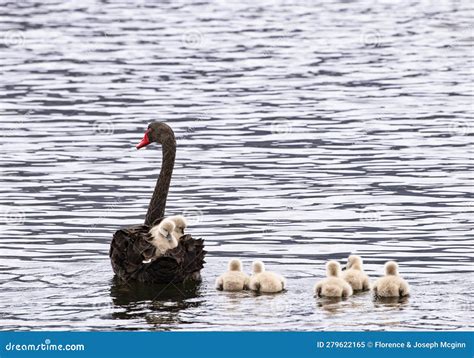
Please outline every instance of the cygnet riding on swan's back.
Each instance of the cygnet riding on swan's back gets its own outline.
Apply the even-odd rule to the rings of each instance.
[[[386,276],[379,278],[375,283],[373,288],[374,290],[374,294],[379,297],[400,297],[409,295],[410,290],[407,282],[403,278],[398,275],[398,266],[396,262],[392,261],[388,261],[385,265],[385,270]]]
[[[239,291],[243,290],[248,289],[249,281],[249,276],[242,272],[242,264],[240,260],[236,259],[229,260],[228,271],[223,274],[217,278],[216,283],[216,289],[220,290],[229,291]]]
[[[149,232],[151,236],[150,242],[156,249],[153,257],[148,258],[142,261],[145,263],[150,263],[154,259],[162,256],[169,250],[173,249],[178,246],[178,241],[173,234],[175,230],[175,225],[173,221],[169,218],[163,220],[157,225],[151,228]]]
[[[363,262],[361,257],[356,255],[350,255],[347,262],[346,269],[342,274],[342,278],[351,285],[353,291],[364,291],[370,289],[369,277],[365,273],[363,269]]]
[[[172,216],[167,218],[173,221],[175,225],[175,229],[174,229],[172,234],[174,238],[178,240],[183,236],[185,235],[185,232],[184,232],[187,227],[187,222],[184,216],[180,215],[175,215],[177,216]]]
[[[269,271],[265,271],[265,267],[263,262],[259,261],[255,261],[252,266],[253,268],[253,273],[250,278],[249,287],[251,290],[263,293],[274,293],[282,291],[286,287],[286,282],[285,278],[278,274]]]
[[[351,286],[344,280],[340,276],[341,268],[339,263],[335,261],[329,261],[326,265],[327,278],[320,281],[315,285],[314,290],[315,294],[319,297],[330,297],[334,298],[341,297],[347,297],[352,295],[353,291]]]

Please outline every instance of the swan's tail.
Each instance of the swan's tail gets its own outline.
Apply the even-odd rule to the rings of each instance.
[[[207,252],[204,248],[204,239],[193,239],[190,235],[186,235],[180,238],[180,246],[182,246],[185,252],[184,258],[185,256],[183,271],[186,277],[195,280],[201,280],[200,271],[204,266],[205,261],[204,259]]]

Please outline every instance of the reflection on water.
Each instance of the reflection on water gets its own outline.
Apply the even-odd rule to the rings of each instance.
[[[145,318],[146,322],[151,326],[160,329],[170,329],[179,326],[180,321],[179,312],[191,308],[195,309],[199,308],[200,302],[192,299],[199,297],[199,288],[200,284],[195,283],[177,284],[145,284],[137,282],[129,283],[113,278],[110,293],[114,307],[119,307],[124,309],[112,314],[112,319],[123,320]]]
[[[124,282],[114,277],[111,287],[110,294],[113,299],[114,304],[121,306],[125,306],[133,302],[151,300],[149,301],[157,302],[173,300],[178,300],[180,299],[184,301],[198,296],[200,284],[191,282],[176,284],[146,284],[138,282]]]
[[[408,295],[403,297],[378,297],[374,300],[376,300],[376,307],[385,305],[386,306],[397,307],[401,307],[409,303],[409,299]]]
[[[401,5],[385,1],[265,1],[214,2],[96,1],[4,1],[0,10],[0,223],[0,320],[2,329],[103,330],[361,330],[455,330],[473,326],[467,312],[472,311],[473,173],[471,64],[472,60],[472,5],[469,1],[417,2]],[[142,287],[115,283],[107,254],[113,231],[143,221],[162,155],[156,146],[137,152],[134,147],[151,120],[165,120],[174,128],[178,142],[177,160],[168,200],[168,214],[187,214],[192,235],[205,238],[208,253],[201,286]],[[369,292],[336,303],[314,299],[312,287],[325,274],[324,264],[328,259],[343,260],[351,253],[363,255],[371,279],[381,276],[386,259],[398,260],[401,273],[412,286],[409,301],[388,303],[375,300]],[[288,291],[277,295],[217,292],[212,285],[231,257],[242,258],[246,273],[256,257],[287,278]]]

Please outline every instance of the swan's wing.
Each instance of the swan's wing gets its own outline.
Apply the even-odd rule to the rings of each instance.
[[[204,259],[206,252],[204,249],[204,241],[201,239],[194,239],[189,235],[184,235],[176,248],[169,250],[162,256],[153,260],[153,261],[144,265],[143,261],[150,257],[154,256],[155,248],[150,242],[149,227],[145,225],[136,225],[116,232],[111,243],[110,254],[113,269],[116,275],[123,280],[137,280],[143,282],[168,283],[173,282],[181,282],[188,279],[196,280],[200,280],[200,271],[205,263]]]
[[[200,271],[203,267],[205,262],[204,257],[206,253],[202,239],[194,239],[189,235],[184,235],[179,242],[177,247],[167,251],[161,256],[157,258],[150,264],[140,270],[140,280],[147,282],[169,283],[170,282],[182,282],[188,279],[200,281]]]
[[[153,257],[155,252],[155,248],[150,242],[149,227],[145,225],[137,225],[119,230],[114,234],[109,253],[114,271],[119,277],[133,278],[134,274],[143,266],[143,261]]]

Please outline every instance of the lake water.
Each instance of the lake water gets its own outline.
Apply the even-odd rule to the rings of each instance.
[[[473,3],[468,1],[308,1],[167,1],[44,1],[3,1],[0,8],[0,167],[0,328],[6,330],[464,330],[473,328],[473,115],[472,86]],[[207,263],[202,272],[203,282],[196,286],[126,286],[114,280],[108,256],[111,237],[118,228],[142,222],[160,165],[161,153],[157,146],[135,150],[149,122],[157,120],[171,124],[178,139],[177,159],[166,212],[189,216],[191,235],[206,239]],[[369,292],[336,303],[313,298],[312,285],[325,275],[324,263],[331,258],[344,262],[350,253],[363,255],[370,278],[381,276],[385,260],[398,260],[401,273],[413,287],[410,299],[396,302],[375,302]],[[241,258],[248,273],[252,260],[263,259],[269,269],[287,276],[288,291],[277,295],[215,292],[214,281],[233,257]]]

